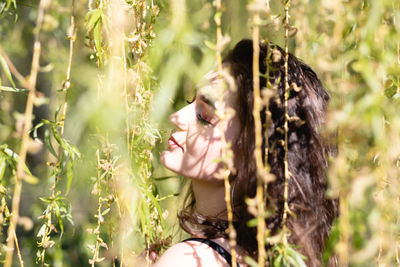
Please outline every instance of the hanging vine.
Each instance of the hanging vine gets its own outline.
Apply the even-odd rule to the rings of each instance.
[[[285,72],[284,105],[284,152],[285,150],[284,159],[284,175],[285,179],[284,184],[284,206],[282,219],[283,235],[283,242],[286,246],[288,237],[286,221],[287,223],[287,217],[290,212],[288,204],[288,182],[290,178],[290,175],[288,163],[288,133],[289,129],[288,124],[290,116],[288,112],[288,102],[290,91],[288,76],[288,71],[289,49],[289,32],[290,28],[289,19],[290,17],[289,12],[290,4],[290,0],[285,0],[284,3],[285,18],[284,22],[285,34],[285,51],[284,66]]]
[[[223,167],[216,176],[224,180],[225,194],[225,201],[227,209],[228,228],[227,231],[229,239],[229,243],[232,260],[232,266],[236,267],[237,265],[236,237],[237,233],[233,225],[233,218],[231,192],[232,188],[229,179],[231,172],[234,171],[233,162],[233,154],[231,148],[231,144],[226,141],[225,135],[221,134],[222,149],[221,154],[221,160],[223,164]],[[232,84],[228,85],[226,84],[229,80],[222,67],[222,52],[225,45],[229,42],[229,38],[222,36],[221,21],[223,13],[221,0],[217,0],[215,3],[216,11],[214,16],[214,20],[216,24],[216,50],[217,70],[220,79],[217,86],[219,90],[218,97],[219,95],[219,101],[222,102],[225,90],[232,90]],[[219,124],[222,134],[227,126],[228,121],[234,116],[234,110],[228,109],[217,113],[217,115],[222,122]],[[225,82],[222,80],[225,79]]]
[[[264,190],[265,170],[262,155],[262,128],[260,116],[261,106],[260,81],[259,63],[260,45],[260,35],[259,28],[261,21],[259,10],[254,10],[252,16],[252,28],[253,50],[253,113],[255,129],[255,147],[254,151],[257,169],[257,187],[256,191],[257,213],[257,231],[258,253],[258,266],[265,266],[266,255],[265,244],[265,233],[266,227],[265,223]],[[262,4],[256,2],[253,4],[258,5]]]
[[[19,155],[19,159],[16,171],[16,178],[12,202],[12,209],[9,228],[8,227],[7,244],[7,250],[5,262],[5,267],[11,267],[14,248],[14,242],[17,243],[15,230],[19,215],[19,210],[22,188],[22,182],[24,179],[24,167],[26,159],[27,147],[29,140],[29,133],[32,123],[33,104],[35,96],[36,84],[39,67],[39,62],[41,49],[40,36],[40,31],[42,26],[45,10],[50,2],[49,0],[41,0],[39,5],[38,14],[36,21],[36,28],[34,36],[34,41],[32,63],[28,83],[27,83],[29,92],[25,110],[23,128],[22,138]],[[23,262],[21,257],[19,257],[21,266],[23,266]],[[18,250],[18,255],[20,255],[19,248]]]
[[[37,262],[44,266],[45,260],[46,250],[54,246],[56,242],[50,238],[52,234],[60,232],[61,237],[64,231],[64,222],[69,221],[72,225],[71,207],[66,197],[69,191],[73,175],[73,169],[76,162],[79,158],[80,154],[77,148],[64,139],[65,120],[68,108],[68,93],[71,86],[71,71],[74,48],[74,43],[76,39],[75,17],[74,10],[74,0],[71,1],[71,11],[70,26],[67,35],[69,42],[69,51],[68,62],[66,70],[66,77],[62,84],[62,88],[60,91],[63,95],[63,102],[57,109],[54,116],[54,122],[44,119],[33,128],[34,137],[37,137],[37,130],[41,127],[45,127],[44,141],[51,155],[58,160],[51,162],[46,163],[50,166],[50,176],[53,180],[51,188],[51,195],[47,197],[41,197],[42,202],[47,205],[42,216],[39,217],[43,222],[37,235],[41,239],[38,243],[38,247],[41,251],[37,254]],[[64,178],[67,178],[67,187],[64,195],[57,189],[59,184]],[[53,140],[58,146],[58,153],[53,146]]]

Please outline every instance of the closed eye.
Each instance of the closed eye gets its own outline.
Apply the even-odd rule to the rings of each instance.
[[[200,113],[197,113],[196,116],[198,121],[203,124],[206,125],[211,125],[211,122],[208,121],[202,117]]]

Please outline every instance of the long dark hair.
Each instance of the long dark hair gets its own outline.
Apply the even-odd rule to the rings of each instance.
[[[320,130],[324,123],[327,104],[330,98],[313,70],[294,56],[289,53],[288,68],[288,82],[292,87],[288,102],[288,110],[289,116],[296,119],[290,121],[288,133],[288,163],[291,176],[288,182],[288,204],[294,215],[288,217],[287,226],[291,232],[289,242],[298,246],[301,253],[305,255],[309,266],[321,266],[321,256],[334,219],[337,215],[337,200],[327,199],[325,194],[327,189],[325,173],[327,166],[327,157],[330,152],[330,147]],[[247,227],[247,222],[255,217],[247,211],[244,198],[255,196],[257,181],[257,169],[254,156],[255,140],[254,119],[252,115],[253,105],[253,76],[252,69],[253,49],[251,40],[241,40],[225,58],[223,64],[228,68],[236,83],[238,98],[236,112],[240,117],[241,130],[236,142],[232,144],[236,172],[230,178],[232,189],[232,203],[236,218],[237,242],[249,255],[256,257],[257,251],[256,228]],[[278,233],[282,226],[282,219],[284,200],[284,148],[282,144],[284,137],[284,105],[285,77],[284,64],[285,52],[278,46],[261,42],[259,59],[260,73],[260,88],[266,91],[267,81],[266,73],[268,64],[269,82],[275,87],[276,93],[268,102],[268,112],[265,106],[260,113],[263,139],[262,150],[270,168],[270,173],[275,176],[275,180],[267,185],[266,207],[274,213],[266,219],[266,225],[272,234]],[[194,199],[185,208],[180,214],[179,218],[182,229],[193,235],[202,235],[208,238],[226,237],[227,222],[216,218],[206,218],[193,212]]]

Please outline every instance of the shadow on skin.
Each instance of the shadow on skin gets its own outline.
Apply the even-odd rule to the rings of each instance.
[[[196,241],[185,241],[187,242],[182,242],[175,245],[166,251],[164,257],[152,267],[186,266],[184,267],[229,267],[229,265],[224,258],[220,255],[213,249],[207,245]]]
[[[200,152],[205,156],[200,158],[196,161],[189,164],[186,159],[183,161],[181,167],[184,166],[191,169],[195,168],[199,169],[195,177],[188,177],[196,179],[198,177],[203,177],[204,174],[202,170],[207,169],[210,164],[214,164],[217,161],[221,160],[221,157],[218,157],[211,161],[206,161],[210,159],[209,154],[213,152],[213,145],[220,145],[217,143],[221,141],[221,137],[209,137],[205,138],[208,129],[198,129],[198,131],[187,137],[187,139],[192,138],[195,140],[191,140],[193,146],[195,146],[200,136],[206,139],[198,141],[201,142],[205,140],[209,144]],[[207,177],[202,181],[209,181],[222,182],[216,180],[212,177]],[[220,161],[215,169],[218,169],[222,167],[222,163]],[[231,138],[227,137],[227,142],[231,141],[232,142]],[[229,122],[227,130],[231,123]],[[219,128],[219,125],[214,126]],[[193,137],[195,134],[198,137]],[[184,153],[188,153],[186,150]]]

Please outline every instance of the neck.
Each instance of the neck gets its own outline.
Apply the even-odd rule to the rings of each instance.
[[[196,204],[195,211],[200,214],[204,216],[217,217],[222,219],[226,219],[226,213],[225,192],[225,188],[223,183],[219,183],[197,180],[193,179],[192,184],[194,195],[196,200]]]

